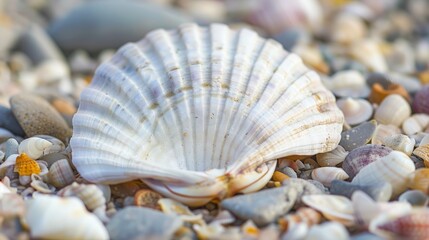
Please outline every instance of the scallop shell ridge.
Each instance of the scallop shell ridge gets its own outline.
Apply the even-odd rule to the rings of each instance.
[[[291,155],[311,155],[332,150],[339,142],[343,119],[342,112],[335,106],[335,98],[321,83],[316,73],[307,69],[297,55],[288,53],[275,41],[262,39],[255,32],[248,30],[232,31],[226,25],[214,24],[204,29],[192,23],[171,31],[157,30],[150,33],[139,42],[127,44],[119,49],[112,59],[98,68],[90,86],[82,92],[79,110],[73,119],[74,132],[71,143],[74,164],[81,175],[91,182],[116,183],[137,179],[142,179],[153,188],[168,196],[191,205],[198,205],[225,194],[258,190],[268,181],[275,167],[275,158]]]

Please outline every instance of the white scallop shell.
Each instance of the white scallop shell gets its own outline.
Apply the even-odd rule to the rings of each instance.
[[[20,143],[18,148],[19,154],[24,153],[26,153],[29,157],[33,159],[37,159],[44,155],[48,153],[49,148],[53,145],[52,143],[44,139],[37,137],[31,137],[26,139],[25,139]]]
[[[406,190],[407,186],[408,177],[411,173],[415,171],[415,167],[413,162],[408,156],[401,152],[397,151],[392,151],[387,155],[369,164],[361,169],[357,175],[353,178],[352,183],[363,185],[369,185],[378,184],[382,182],[387,182],[391,184],[393,189],[393,198]]]
[[[36,195],[38,196],[26,202],[27,210],[25,218],[30,228],[31,238],[56,239],[109,239],[108,234],[106,229],[100,221],[86,210],[82,202],[76,198],[62,198],[50,195]]]
[[[74,133],[71,143],[73,162],[82,177],[92,182],[118,183],[140,178],[162,194],[191,205],[201,205],[216,197],[220,198],[239,192],[255,191],[263,187],[274,171],[276,158],[292,155],[311,155],[332,150],[339,142],[343,119],[341,112],[336,106],[334,97],[321,83],[315,72],[308,70],[297,55],[286,53],[277,42],[260,38],[255,32],[248,30],[232,31],[224,25],[214,24],[206,29],[190,24],[171,31],[158,30],[150,33],[140,42],[128,44],[119,49],[113,58],[99,67],[90,86],[82,92],[79,109],[73,118]]]

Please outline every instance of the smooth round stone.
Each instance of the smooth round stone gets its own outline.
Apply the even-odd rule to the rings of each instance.
[[[286,50],[291,51],[298,41],[303,39],[305,38],[309,38],[308,33],[302,30],[298,29],[287,29],[281,33],[274,36],[273,37],[275,40],[282,44],[282,45]]]
[[[10,101],[11,109],[25,133],[29,137],[36,135],[49,135],[57,138],[67,144],[72,134],[72,132],[66,122],[56,110],[44,99],[35,95],[27,94],[18,94],[11,97]]]
[[[110,239],[171,239],[173,235],[183,224],[182,220],[178,217],[165,214],[161,212],[147,208],[134,207],[130,206],[118,211],[109,222],[107,228]]]
[[[239,218],[245,220],[252,220],[257,226],[264,226],[274,221],[279,217],[287,213],[293,206],[297,197],[297,191],[286,187],[280,187],[259,191],[259,192],[236,196],[222,201],[221,206],[232,213]]]
[[[24,136],[25,133],[19,124],[17,120],[10,109],[6,107],[0,105],[0,128],[4,128],[8,130],[14,134],[20,136]]]
[[[373,133],[377,125],[376,121],[372,120],[373,121],[365,122],[347,131],[342,132],[341,135],[341,139],[339,145],[341,145],[346,151],[350,151],[366,144],[371,140]]]
[[[392,186],[388,183],[381,183],[377,185],[359,185],[344,181],[339,180],[335,180],[331,182],[330,192],[331,194],[344,196],[350,199],[355,191],[359,190],[364,192],[374,200],[378,202],[386,202],[391,198],[392,194]]]
[[[109,48],[117,48],[128,42],[136,41],[140,39],[150,31],[161,28],[168,29],[174,28],[183,23],[193,21],[182,13],[174,9],[158,5],[133,1],[90,1],[83,4],[71,11],[63,18],[54,22],[48,29],[48,32],[63,51],[72,51],[80,49],[92,53],[96,53]]]
[[[5,144],[6,144],[5,149],[5,159],[7,159],[10,155],[14,154],[18,154],[18,150],[19,144],[17,140],[13,138],[11,138],[7,140]]]

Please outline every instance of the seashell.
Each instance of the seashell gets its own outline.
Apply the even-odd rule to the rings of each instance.
[[[354,221],[352,204],[350,200],[346,198],[341,196],[331,195],[307,195],[302,198],[303,202],[310,207],[319,211],[328,219],[333,221],[337,221],[345,225],[351,225]]]
[[[425,85],[427,86],[424,86],[418,91],[414,97],[413,103],[412,106],[414,112],[417,113],[422,113],[429,114],[429,103],[428,99],[429,93],[429,85]]]
[[[17,216],[21,217],[24,216],[25,210],[25,205],[24,201],[20,195],[13,193],[6,193],[5,195],[4,193],[0,200],[0,217],[5,218],[9,218]]]
[[[297,174],[295,170],[293,168],[289,167],[285,167],[281,169],[281,172],[288,176],[290,178],[297,178]]]
[[[380,159],[381,158],[389,154],[393,150],[388,147],[377,145],[373,145],[370,144],[357,148],[351,151],[346,157],[342,165],[342,167],[349,176],[351,180],[358,174],[360,170],[369,164]]]
[[[322,73],[327,74],[329,73],[329,65],[326,64],[324,60],[319,46],[317,45],[305,43],[300,43],[295,46],[292,50],[292,52],[300,56],[303,60],[304,64]]]
[[[55,188],[51,187],[47,184],[44,182],[43,182],[42,178],[38,175],[32,174],[30,180],[31,178],[31,187],[32,187],[38,192],[47,194],[52,193],[54,192]]]
[[[418,169],[411,174],[408,181],[408,187],[412,189],[419,190],[427,194],[429,194],[429,168],[422,168]]]
[[[311,158],[307,158],[303,160],[304,166],[305,164],[305,170],[309,170],[313,169],[318,168],[320,167],[316,161]]]
[[[409,202],[412,206],[417,207],[424,207],[428,204],[429,200],[428,196],[426,194],[419,190],[408,190],[400,195],[398,199],[400,201],[402,201]]]
[[[65,145],[62,141],[55,137],[47,135],[36,135],[33,137],[37,137],[48,141],[53,144],[49,147],[48,151],[43,155],[49,154],[62,152],[61,151],[65,150]]]
[[[230,224],[236,221],[236,219],[229,211],[225,210],[221,210],[211,222],[211,223],[216,224],[220,224],[224,225],[226,224]]]
[[[153,191],[148,189],[142,189],[138,191],[137,191],[135,195],[134,196],[134,204],[137,206],[142,207],[146,207],[156,209],[160,209],[158,202],[159,199],[163,198],[161,195],[156,192]]]
[[[76,197],[80,199],[84,204],[89,211],[93,211],[100,208],[105,209],[106,199],[105,199],[102,191],[94,184],[79,184],[75,182],[70,185],[62,189],[58,193],[58,195],[64,197]]]
[[[198,224],[202,224],[204,222],[201,214],[197,215],[194,215],[187,206],[184,205],[179,202],[167,198],[163,198],[159,200],[158,201],[158,205],[159,204],[163,212],[168,215],[174,215],[180,217],[180,219],[184,221],[185,222],[189,222]]]
[[[382,182],[387,182],[391,184],[393,188],[393,192],[392,197],[395,197],[407,189],[407,178],[411,173],[415,171],[415,167],[412,161],[408,156],[401,152],[395,151],[391,151],[389,154],[367,165],[361,169],[357,175],[353,178],[352,183],[364,185],[376,184]]]
[[[407,101],[401,96],[396,94],[391,95],[387,96],[376,110],[374,115],[374,119],[378,122],[382,124],[390,124],[399,127],[406,119],[410,117],[411,113],[411,108]]]
[[[304,239],[308,233],[309,229],[309,227],[304,223],[299,223],[292,226],[292,227],[288,229],[288,231],[284,234],[283,235],[281,239]]]
[[[387,73],[386,73],[388,77],[392,82],[400,85],[405,88],[408,93],[413,94],[422,89],[422,85],[419,80],[415,77],[395,72],[389,72]]]
[[[243,233],[244,237],[255,238],[259,237],[260,233],[260,229],[251,221],[253,220],[247,220],[241,227],[241,232]]]
[[[399,134],[401,133],[401,130],[396,126],[392,125],[378,124],[372,136],[371,143],[380,145],[384,144],[385,139],[392,135]]]
[[[414,150],[412,154],[422,159],[423,159],[425,167],[429,167],[429,144],[424,144],[426,145],[421,145]]]
[[[386,55],[386,59],[389,69],[393,69],[397,72],[407,74],[415,72],[415,55],[409,41],[402,39],[397,39],[392,45],[391,51]]]
[[[401,85],[392,83],[385,87],[382,85],[378,83],[374,83],[371,88],[371,92],[368,99],[372,103],[379,104],[388,96],[393,94],[397,94],[401,96],[408,101],[410,101],[410,97],[407,90],[403,87]]]
[[[366,144],[370,141],[376,128],[377,124],[376,120],[372,120],[368,122],[365,122],[349,130],[345,131],[341,133],[341,139],[339,145],[340,145],[347,151],[352,151],[352,150],[365,145]]]
[[[37,162],[31,158],[25,153],[21,153],[20,155],[16,157],[16,159],[14,171],[19,173],[18,174],[21,176],[29,176],[33,174],[37,174],[41,173],[41,169]]]
[[[378,45],[374,40],[368,39],[364,39],[353,43],[350,49],[350,54],[352,57],[366,66],[372,71],[379,72],[386,72],[388,69],[387,64],[382,54]]]
[[[339,14],[334,18],[330,36],[333,42],[347,45],[355,41],[359,41],[359,40],[363,39],[366,34],[366,28],[365,24],[362,19],[356,16],[349,14]]]
[[[336,96],[343,97],[353,97],[351,98],[367,97],[370,91],[366,83],[363,75],[359,72],[355,70],[348,70],[344,71],[338,72],[333,75],[330,80],[322,82],[328,87],[326,88],[330,89]]]
[[[310,155],[334,149],[340,139],[343,117],[334,103],[334,97],[322,85],[314,73],[307,70],[297,56],[281,50],[280,46],[272,41],[265,41],[249,30],[234,32],[223,25],[215,24],[207,28],[200,28],[195,25],[184,25],[180,29],[168,32],[163,30],[154,31],[139,43],[126,45],[108,62],[100,66],[90,86],[82,94],[79,110],[73,118],[74,134],[70,144],[73,151],[73,162],[82,177],[90,181],[110,184],[141,179],[152,188],[164,195],[194,206],[204,204],[214,198],[222,198],[238,192],[248,193],[262,188],[270,178],[275,168],[277,158],[292,155]],[[270,70],[256,73],[248,69],[254,64]],[[206,39],[212,39],[210,53],[205,50]],[[237,49],[231,56],[230,47]],[[226,59],[233,60],[234,64],[226,63]],[[285,134],[292,134],[290,138],[284,138]],[[266,114],[276,109],[276,114]],[[298,77],[305,73],[305,79]],[[204,69],[212,69],[207,74]],[[252,99],[247,94],[252,92]]]
[[[34,238],[57,239],[108,239],[109,237],[107,231],[101,222],[93,215],[87,212],[82,202],[76,198],[62,198],[50,195],[38,195],[37,197],[26,201],[27,209],[25,217],[30,229],[31,237]]]
[[[404,133],[408,135],[412,135],[422,131],[429,126],[429,115],[425,114],[413,114],[413,115],[405,120],[402,125],[402,129]]]
[[[427,230],[429,226],[429,210],[425,209],[421,210],[416,210],[408,214],[396,218],[392,218],[383,219],[386,221],[380,220],[379,222],[371,223],[371,230],[377,234],[384,237],[406,239],[429,239],[429,231]]]
[[[359,124],[370,119],[372,115],[373,111],[373,108],[371,104],[367,101],[363,99],[342,98],[342,99],[337,100],[337,105],[341,110],[344,114],[345,120],[348,124],[353,125]]]
[[[300,207],[295,213],[289,214],[279,220],[279,225],[285,230],[290,230],[294,225],[302,223],[306,224],[309,227],[318,224],[322,221],[322,217],[320,213],[316,211],[311,208],[305,207]]]
[[[349,176],[343,169],[335,167],[319,167],[321,168],[314,169],[311,174],[312,179],[320,182],[325,186],[329,187],[331,186],[331,182],[335,180],[344,180],[349,178]]]
[[[344,181],[339,180],[335,180],[331,182],[330,193],[334,195],[340,195],[351,199],[354,192],[358,191],[362,191],[374,200],[378,202],[385,202],[391,199],[392,193],[392,186],[388,183],[384,182],[374,185],[359,185]]]
[[[316,155],[317,163],[322,167],[337,166],[335,165],[339,164],[344,161],[348,153],[341,145],[338,145],[335,149],[329,152],[324,153],[320,153]]]
[[[5,153],[2,151],[0,151],[0,162],[3,162],[4,156],[5,158]]]
[[[67,160],[68,159],[62,159],[53,163],[49,169],[48,177],[49,179],[49,183],[56,187],[61,188],[66,186],[74,182],[75,181],[75,177],[72,169]]]
[[[400,151],[408,155],[410,157],[414,149],[415,143],[415,139],[413,139],[405,135],[401,134],[397,134],[386,138],[384,141],[384,145],[393,149],[394,150]]]
[[[254,9],[248,16],[248,21],[252,24],[262,28],[272,35],[281,32],[286,29],[296,27],[301,27],[305,26],[314,29],[318,28],[323,20],[323,16],[322,7],[318,1],[313,0],[301,2],[292,1],[288,0],[284,1],[269,0],[265,1],[257,0]],[[244,5],[249,4],[247,0]],[[239,7],[243,8],[242,5]]]
[[[310,228],[308,233],[305,238],[305,240],[311,240],[315,239],[322,240],[329,240],[333,239],[340,240],[346,240],[350,239],[349,234],[347,230],[342,224],[335,222],[326,222],[319,225],[315,225]]]
[[[19,144],[18,150],[19,154],[23,153],[27,154],[27,156],[33,159],[37,159],[44,155],[44,154],[48,153],[48,149],[52,146],[52,143],[44,139],[36,137],[33,137],[25,139]]]
[[[210,223],[209,225],[204,224],[202,225],[194,224],[193,227],[194,231],[197,233],[198,239],[213,239],[217,238],[222,235],[221,234],[225,232],[225,228],[220,224],[215,223],[215,224]]]

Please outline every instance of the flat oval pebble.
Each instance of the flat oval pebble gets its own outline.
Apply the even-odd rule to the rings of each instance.
[[[35,95],[29,94],[18,94],[11,97],[10,102],[12,111],[27,136],[30,137],[36,135],[50,135],[59,139],[65,143],[67,143],[73,133],[65,121],[57,111],[44,99]]]
[[[236,196],[222,201],[221,206],[229,211],[239,218],[245,220],[251,219],[256,224],[259,226],[263,226],[272,222],[277,218],[287,213],[293,206],[297,198],[297,191],[288,187],[281,187],[260,191],[259,192]]]
[[[56,21],[49,27],[48,32],[63,51],[84,50],[94,53],[111,48],[117,48],[128,42],[135,41],[141,38],[147,33],[152,30],[160,28],[168,29],[173,28],[183,23],[192,21],[191,19],[182,13],[172,8],[159,6],[154,4],[144,3],[133,1],[120,2],[112,1],[91,1],[81,5],[70,12],[63,18]]]
[[[144,208],[129,206],[117,212],[109,222],[107,226],[107,230],[109,234],[110,239],[122,239],[126,240],[131,239],[171,239],[173,235],[183,224],[182,220],[178,217],[167,215],[161,212],[147,208]]]
[[[373,121],[365,122],[351,129],[341,133],[341,139],[339,145],[341,145],[346,151],[350,151],[356,148],[364,145],[370,141],[372,137],[374,131],[377,125],[377,121],[371,120]]]
[[[392,192],[392,187],[389,183],[383,182],[379,184],[373,185],[361,185],[355,184],[348,182],[339,180],[335,180],[331,182],[330,193],[334,195],[339,195],[344,196],[350,199],[355,191],[359,190],[364,192],[374,200],[377,201],[383,201],[383,202],[387,201],[391,198]]]

